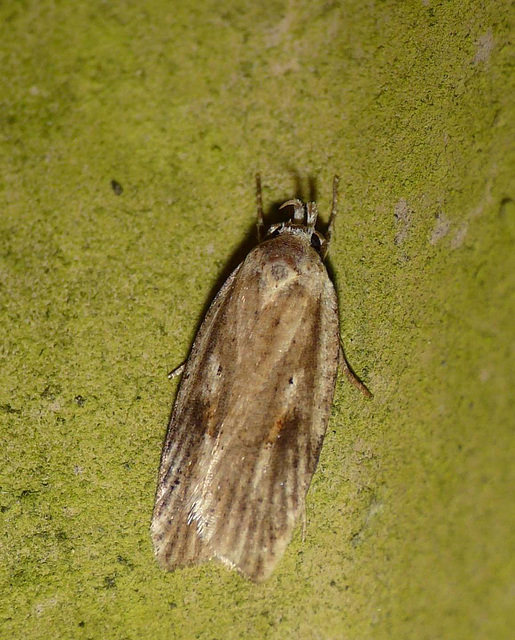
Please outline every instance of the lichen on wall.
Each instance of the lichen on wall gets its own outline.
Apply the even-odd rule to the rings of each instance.
[[[199,3],[192,5],[157,1],[146,3],[5,3],[1,9],[2,98],[0,214],[2,371],[0,379],[1,486],[0,637],[241,638],[510,638],[513,625],[513,342],[515,205],[511,3],[415,2],[348,2]],[[353,367],[375,393],[367,402],[340,376],[324,449],[308,498],[306,519],[273,577],[258,588],[215,562],[166,574],[155,564],[148,531],[162,443],[176,386],[165,374],[184,360],[203,312],[229,268],[252,245],[255,219],[254,174],[261,171],[267,212],[291,197],[315,195],[324,220],[329,213],[332,175],[340,175],[341,199],[329,264],[339,295],[343,343]]]

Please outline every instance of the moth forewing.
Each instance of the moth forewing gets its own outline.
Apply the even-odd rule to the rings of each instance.
[[[295,220],[271,228],[266,239],[253,250],[227,280],[210,307],[196,337],[182,377],[164,445],[151,532],[158,561],[167,569],[216,557],[256,582],[268,578],[289,542],[316,467],[329,416],[333,396],[339,355],[339,327],[336,294],[321,258],[326,239],[314,230],[316,207],[309,208],[310,217],[306,226],[299,222],[298,201],[294,201]]]

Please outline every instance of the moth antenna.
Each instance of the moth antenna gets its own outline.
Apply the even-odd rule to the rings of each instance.
[[[325,235],[326,241],[326,251],[328,250],[333,230],[334,221],[336,217],[337,212],[338,200],[338,192],[339,178],[336,174],[333,179],[333,191],[332,208],[330,217],[329,221]]]
[[[262,241],[265,235],[265,230],[263,210],[261,177],[259,173],[256,173],[255,180],[256,178],[256,196],[257,218],[257,228],[258,242]]]
[[[315,202],[311,202],[307,204],[307,212],[306,223],[308,227],[313,227],[314,229],[318,217],[318,213],[317,206]]]
[[[280,210],[290,205],[294,207],[294,214],[293,219],[298,222],[302,222],[305,214],[304,207],[303,203],[298,199],[293,199],[287,201],[280,206]]]

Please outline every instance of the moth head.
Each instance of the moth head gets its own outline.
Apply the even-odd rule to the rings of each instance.
[[[293,217],[289,221],[272,225],[267,232],[266,239],[270,239],[282,234],[300,235],[305,237],[309,240],[311,245],[323,259],[327,252],[327,242],[325,237],[314,228],[318,217],[318,212],[316,203],[312,202],[305,204],[298,199],[294,199],[288,201],[281,205],[280,209],[290,206],[294,207]]]

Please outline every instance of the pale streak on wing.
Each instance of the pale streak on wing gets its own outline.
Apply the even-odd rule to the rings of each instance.
[[[323,274],[286,268],[286,276],[275,281],[266,255],[258,273],[243,264],[236,281],[232,275],[213,303],[193,347],[176,405],[164,454],[153,527],[156,552],[166,568],[215,556],[257,581],[267,578],[282,555],[290,539],[317,462],[331,404],[338,354],[338,322],[334,289],[322,265]],[[222,362],[224,368],[219,377],[215,374]]]

